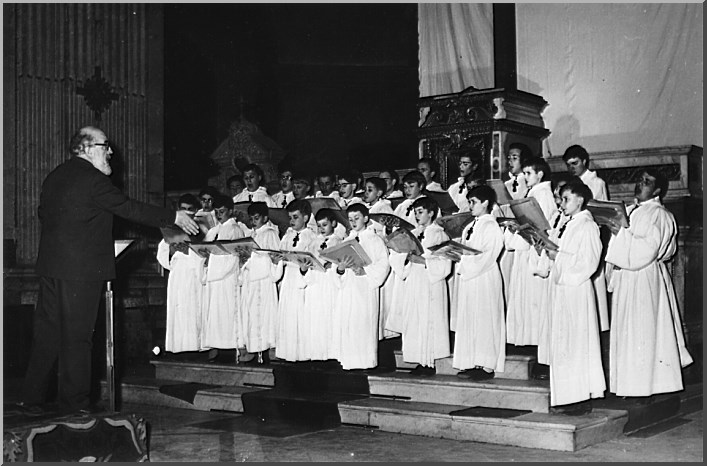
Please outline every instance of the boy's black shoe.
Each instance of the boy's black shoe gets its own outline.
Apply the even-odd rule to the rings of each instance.
[[[550,372],[549,365],[536,363],[533,367],[531,374],[532,378],[536,380],[549,380]]]
[[[457,377],[463,379],[470,379],[471,377],[471,370],[469,369],[464,369],[466,370],[461,370],[461,371],[457,373]]]
[[[562,414],[570,416],[578,416],[588,414],[592,412],[592,405],[591,400],[586,400],[586,401],[565,405],[554,407],[551,408],[551,413],[558,414]]]
[[[495,377],[495,372],[487,372],[481,368],[476,368],[468,370],[469,374],[468,378],[474,381],[481,381],[491,379]]]
[[[423,366],[418,364],[410,373],[411,375],[419,377],[430,377],[436,375],[436,368],[432,367]]]

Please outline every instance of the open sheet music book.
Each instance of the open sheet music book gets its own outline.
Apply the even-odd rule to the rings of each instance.
[[[210,212],[205,212],[201,211],[196,213],[194,217],[194,221],[199,224],[200,228],[204,233],[216,226],[217,222],[214,215]]]
[[[486,181],[487,185],[491,187],[496,192],[497,200],[497,204],[500,206],[505,205],[510,203],[513,199],[507,188],[502,180],[497,180],[493,179]]]
[[[409,258],[411,262],[424,264],[425,260],[422,256],[424,249],[420,241],[411,231],[402,228],[393,232],[385,238],[386,247],[396,252],[405,254],[409,253],[410,254]]]
[[[537,200],[533,197],[530,197],[522,199],[512,200],[510,204],[511,209],[519,225],[529,224],[538,230],[546,231],[551,228]]]
[[[189,235],[183,230],[179,227],[175,225],[171,225],[167,227],[161,227],[160,230],[164,239],[166,243],[170,244],[179,243],[184,243],[196,241],[202,241],[205,236],[204,228],[200,227],[200,232],[196,235]]]
[[[472,248],[453,240],[449,240],[429,248],[433,255],[437,255],[445,257],[454,261],[460,261],[462,255],[476,255],[482,252]]]
[[[391,203],[391,207],[394,211],[402,202],[404,202],[406,198],[402,196],[401,197],[387,198]]]
[[[396,215],[387,213],[374,213],[369,215],[369,219],[379,223],[385,227],[391,230],[398,228],[403,228],[408,230],[412,230],[415,228],[412,224],[401,218]]]
[[[529,244],[534,245],[540,241],[543,245],[543,249],[556,251],[559,249],[558,245],[551,241],[545,230],[538,229],[529,224],[523,224],[516,228],[517,233],[526,240]]]
[[[442,192],[430,191],[424,190],[423,195],[432,199],[437,203],[442,214],[446,215],[451,214],[458,211],[460,209],[458,207],[447,191]]]
[[[587,208],[593,216],[596,223],[600,225],[609,225],[609,220],[613,220],[625,228],[629,228],[629,221],[627,211],[623,201],[597,200],[589,200],[587,204]]]
[[[342,262],[345,257],[349,256],[354,259],[354,267],[362,267],[370,265],[372,262],[359,242],[354,239],[351,239],[343,242],[335,246],[329,247],[319,252],[320,256],[328,260],[337,265]]]
[[[248,201],[242,201],[240,202],[234,203],[233,216],[236,220],[241,222],[247,226],[248,228],[252,228],[252,226],[248,212],[248,207],[253,203]]]
[[[459,238],[467,225],[474,220],[474,216],[469,212],[460,213],[439,217],[434,221],[443,228],[446,234],[451,238]]]
[[[208,242],[191,242],[187,243],[190,248],[203,257],[207,257],[211,254],[218,255],[238,255],[242,264],[249,259],[253,250],[259,249],[257,243],[250,237],[246,237],[235,240],[219,240]]]

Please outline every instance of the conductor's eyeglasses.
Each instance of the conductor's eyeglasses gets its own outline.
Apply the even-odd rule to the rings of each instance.
[[[103,143],[93,143],[90,145],[95,146],[100,146],[105,147],[106,151],[107,150],[111,149],[111,145],[110,142],[107,141]]]

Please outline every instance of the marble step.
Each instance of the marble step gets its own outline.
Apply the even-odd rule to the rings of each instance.
[[[150,361],[155,369],[155,377],[164,380],[177,380],[183,382],[194,382],[225,386],[248,386],[265,388],[274,386],[274,378],[271,365],[244,365],[194,362],[185,362],[163,359]]]
[[[456,405],[523,410],[544,413],[549,412],[550,394],[549,382],[532,380],[492,379],[478,382],[449,375],[436,375],[429,377],[415,377],[405,372],[395,372],[390,374],[368,376],[370,394],[376,396],[420,402]]]
[[[510,354],[506,356],[504,372],[495,372],[495,378],[511,379],[518,380],[530,380],[532,368],[536,360],[535,356]],[[440,375],[455,375],[460,371],[452,367],[453,356],[435,360],[436,373]],[[402,350],[394,350],[397,370],[413,370],[417,365],[416,363],[408,363],[403,360]]]
[[[261,388],[255,388],[239,386],[220,386],[201,389],[197,391],[192,403],[160,392],[160,387],[167,385],[178,385],[185,382],[177,380],[168,380],[142,377],[126,376],[116,389],[117,397],[122,402],[145,404],[149,405],[207,411],[214,410],[228,411],[240,413],[244,412],[241,396],[245,393],[262,390]],[[105,381],[101,381],[101,392],[103,401],[108,399]]]
[[[620,437],[628,418],[627,411],[598,409],[584,416],[571,416],[533,412],[520,414],[514,417],[503,416],[495,417],[464,415],[455,412],[469,408],[469,405],[429,403],[372,398],[339,403],[339,410],[342,424],[376,427],[382,431],[414,435],[552,450],[576,451],[588,446]]]

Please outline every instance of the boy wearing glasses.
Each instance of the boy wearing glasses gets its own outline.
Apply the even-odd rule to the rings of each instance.
[[[279,165],[279,183],[281,190],[273,195],[272,198],[274,203],[277,208],[284,208],[292,201],[296,198],[293,192],[293,172],[290,167],[283,165]]]
[[[356,196],[356,193],[358,185],[358,174],[351,169],[339,174],[339,193],[340,195],[339,204],[343,210],[355,203],[362,203],[363,201],[360,197]]]

